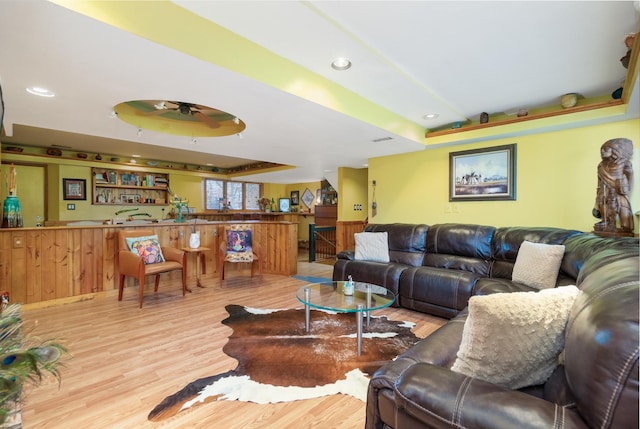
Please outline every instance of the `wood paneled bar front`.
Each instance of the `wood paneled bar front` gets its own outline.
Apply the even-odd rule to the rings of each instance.
[[[0,229],[0,289],[9,291],[11,303],[29,304],[57,299],[63,299],[101,292],[118,291],[118,271],[116,251],[117,233],[119,229],[153,228],[163,246],[186,247],[194,224],[158,223],[157,224],[74,226]],[[264,274],[294,275],[297,271],[298,244],[298,224],[293,222],[248,221],[253,227],[254,240],[261,248]],[[204,253],[206,270],[201,275],[202,282],[217,281],[217,254],[220,242],[224,239],[225,227],[233,222],[218,222],[198,223],[196,228],[200,233],[202,246],[212,250]],[[193,283],[197,277],[195,260],[189,260],[187,274],[188,282]],[[170,279],[179,280],[180,272],[164,274]],[[127,277],[125,287],[134,286],[134,280]],[[150,278],[145,282],[147,287],[154,287]]]

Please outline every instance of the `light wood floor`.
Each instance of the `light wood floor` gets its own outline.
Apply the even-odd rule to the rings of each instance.
[[[193,287],[193,292],[182,298],[179,284],[161,280],[158,294],[147,293],[142,310],[138,308],[137,288],[126,289],[123,301],[118,303],[116,293],[100,294],[87,300],[51,306],[23,306],[23,319],[33,334],[43,339],[57,338],[64,341],[73,356],[62,371],[62,382],[59,388],[56,380],[48,378],[40,387],[24,391],[23,428],[69,429],[132,428],[293,428],[363,428],[365,419],[365,404],[349,396],[335,395],[317,399],[265,405],[232,401],[222,401],[205,404],[160,423],[148,422],[147,415],[161,400],[198,378],[224,372],[235,368],[237,362],[223,353],[222,349],[231,330],[220,323],[227,315],[223,307],[229,303],[266,308],[301,308],[294,293],[305,282],[289,277],[270,275],[255,277],[230,275],[222,284],[217,280],[206,280],[203,288]],[[377,312],[395,319],[417,322],[414,332],[422,338],[444,323],[442,319],[402,309],[390,308]],[[332,267],[324,264],[299,262],[299,275],[331,277]]]

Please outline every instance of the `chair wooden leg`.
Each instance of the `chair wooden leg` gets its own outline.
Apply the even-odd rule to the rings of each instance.
[[[224,280],[224,274],[225,262],[223,259],[220,264],[219,271],[220,269],[220,279],[221,281]]]
[[[157,292],[159,287],[160,275],[161,274],[156,274],[155,279],[154,291]]]
[[[118,301],[122,301],[123,296],[123,292],[125,277],[125,275],[120,275],[119,284],[119,290],[118,297]]]
[[[138,279],[139,287],[139,308],[142,308],[143,304],[144,284],[144,275]]]
[[[186,294],[187,289],[188,291],[186,280],[186,271],[184,268],[181,270],[182,280],[182,288],[183,296],[187,295]],[[197,255],[196,256],[197,258]]]

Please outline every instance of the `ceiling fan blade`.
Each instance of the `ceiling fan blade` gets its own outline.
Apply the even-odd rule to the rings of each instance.
[[[195,110],[192,110],[191,112],[193,116],[210,127],[211,128],[219,128],[220,124],[216,121],[208,116],[199,111]]]
[[[146,112],[140,112],[141,115],[148,116],[153,116],[160,115],[164,114],[168,112],[177,110],[177,108],[166,108],[168,109],[163,109],[150,111]]]

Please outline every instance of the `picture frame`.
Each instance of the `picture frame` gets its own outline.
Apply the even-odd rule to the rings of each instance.
[[[296,206],[299,205],[299,191],[297,190],[295,191],[291,191],[290,194],[291,204],[292,206]]]
[[[123,204],[140,204],[141,202],[141,196],[137,194],[121,194],[120,197],[120,203]]]
[[[311,191],[307,188],[306,188],[302,196],[302,201],[306,206],[310,208],[313,201],[314,197]]]
[[[516,200],[516,144],[498,146],[449,153],[449,201],[483,201]]]
[[[288,213],[290,210],[290,199],[288,198],[280,198],[279,201],[279,211],[282,212]]]
[[[63,178],[63,200],[86,200],[86,179],[79,179]]]

